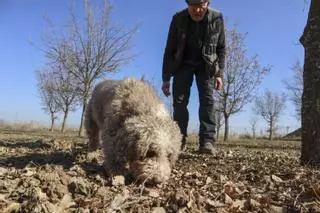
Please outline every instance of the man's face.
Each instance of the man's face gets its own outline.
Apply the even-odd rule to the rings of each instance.
[[[188,4],[188,11],[191,17],[194,21],[201,21],[203,18],[208,8],[209,3],[207,2],[202,2],[204,3],[196,4]]]

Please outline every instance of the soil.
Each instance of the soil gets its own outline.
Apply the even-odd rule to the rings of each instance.
[[[57,213],[70,212],[74,213],[123,212],[152,212],[156,213],[173,212],[228,212],[232,213],[245,212],[277,213],[284,212],[320,212],[320,170],[299,166],[299,149],[281,147],[269,148],[256,146],[252,147],[239,145],[227,146],[217,143],[217,156],[199,155],[190,141],[187,151],[181,154],[180,158],[173,170],[170,180],[165,184],[149,187],[135,183],[124,184],[124,177],[117,177],[111,182],[106,180],[101,165],[103,157],[100,150],[93,159],[87,160],[84,138],[50,136],[36,134],[1,132],[0,137],[0,212],[7,213],[21,212],[44,213]]]

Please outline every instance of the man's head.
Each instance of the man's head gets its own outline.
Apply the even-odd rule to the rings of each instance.
[[[191,17],[194,21],[201,21],[206,13],[209,4],[209,0],[186,0],[186,1],[188,5],[188,11]]]

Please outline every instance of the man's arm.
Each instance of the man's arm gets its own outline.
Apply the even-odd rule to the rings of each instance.
[[[216,77],[220,77],[223,78],[223,74],[225,62],[225,32],[223,15],[221,14],[220,18],[216,21],[218,21],[219,29],[220,31],[218,40],[217,45],[216,51],[218,58],[219,71],[216,73]]]
[[[167,38],[166,46],[165,48],[163,60],[162,74],[162,78],[163,82],[170,81],[171,74],[172,70],[173,56],[175,51],[176,45],[176,29],[175,22],[176,16],[173,16],[172,20],[171,21]]]

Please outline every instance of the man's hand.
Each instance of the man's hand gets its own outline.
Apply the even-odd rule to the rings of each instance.
[[[215,77],[215,89],[220,90],[221,90],[223,86],[223,82],[221,77],[217,77],[216,79]]]
[[[170,96],[170,81],[166,81],[162,83],[162,90],[164,94],[166,97]]]

